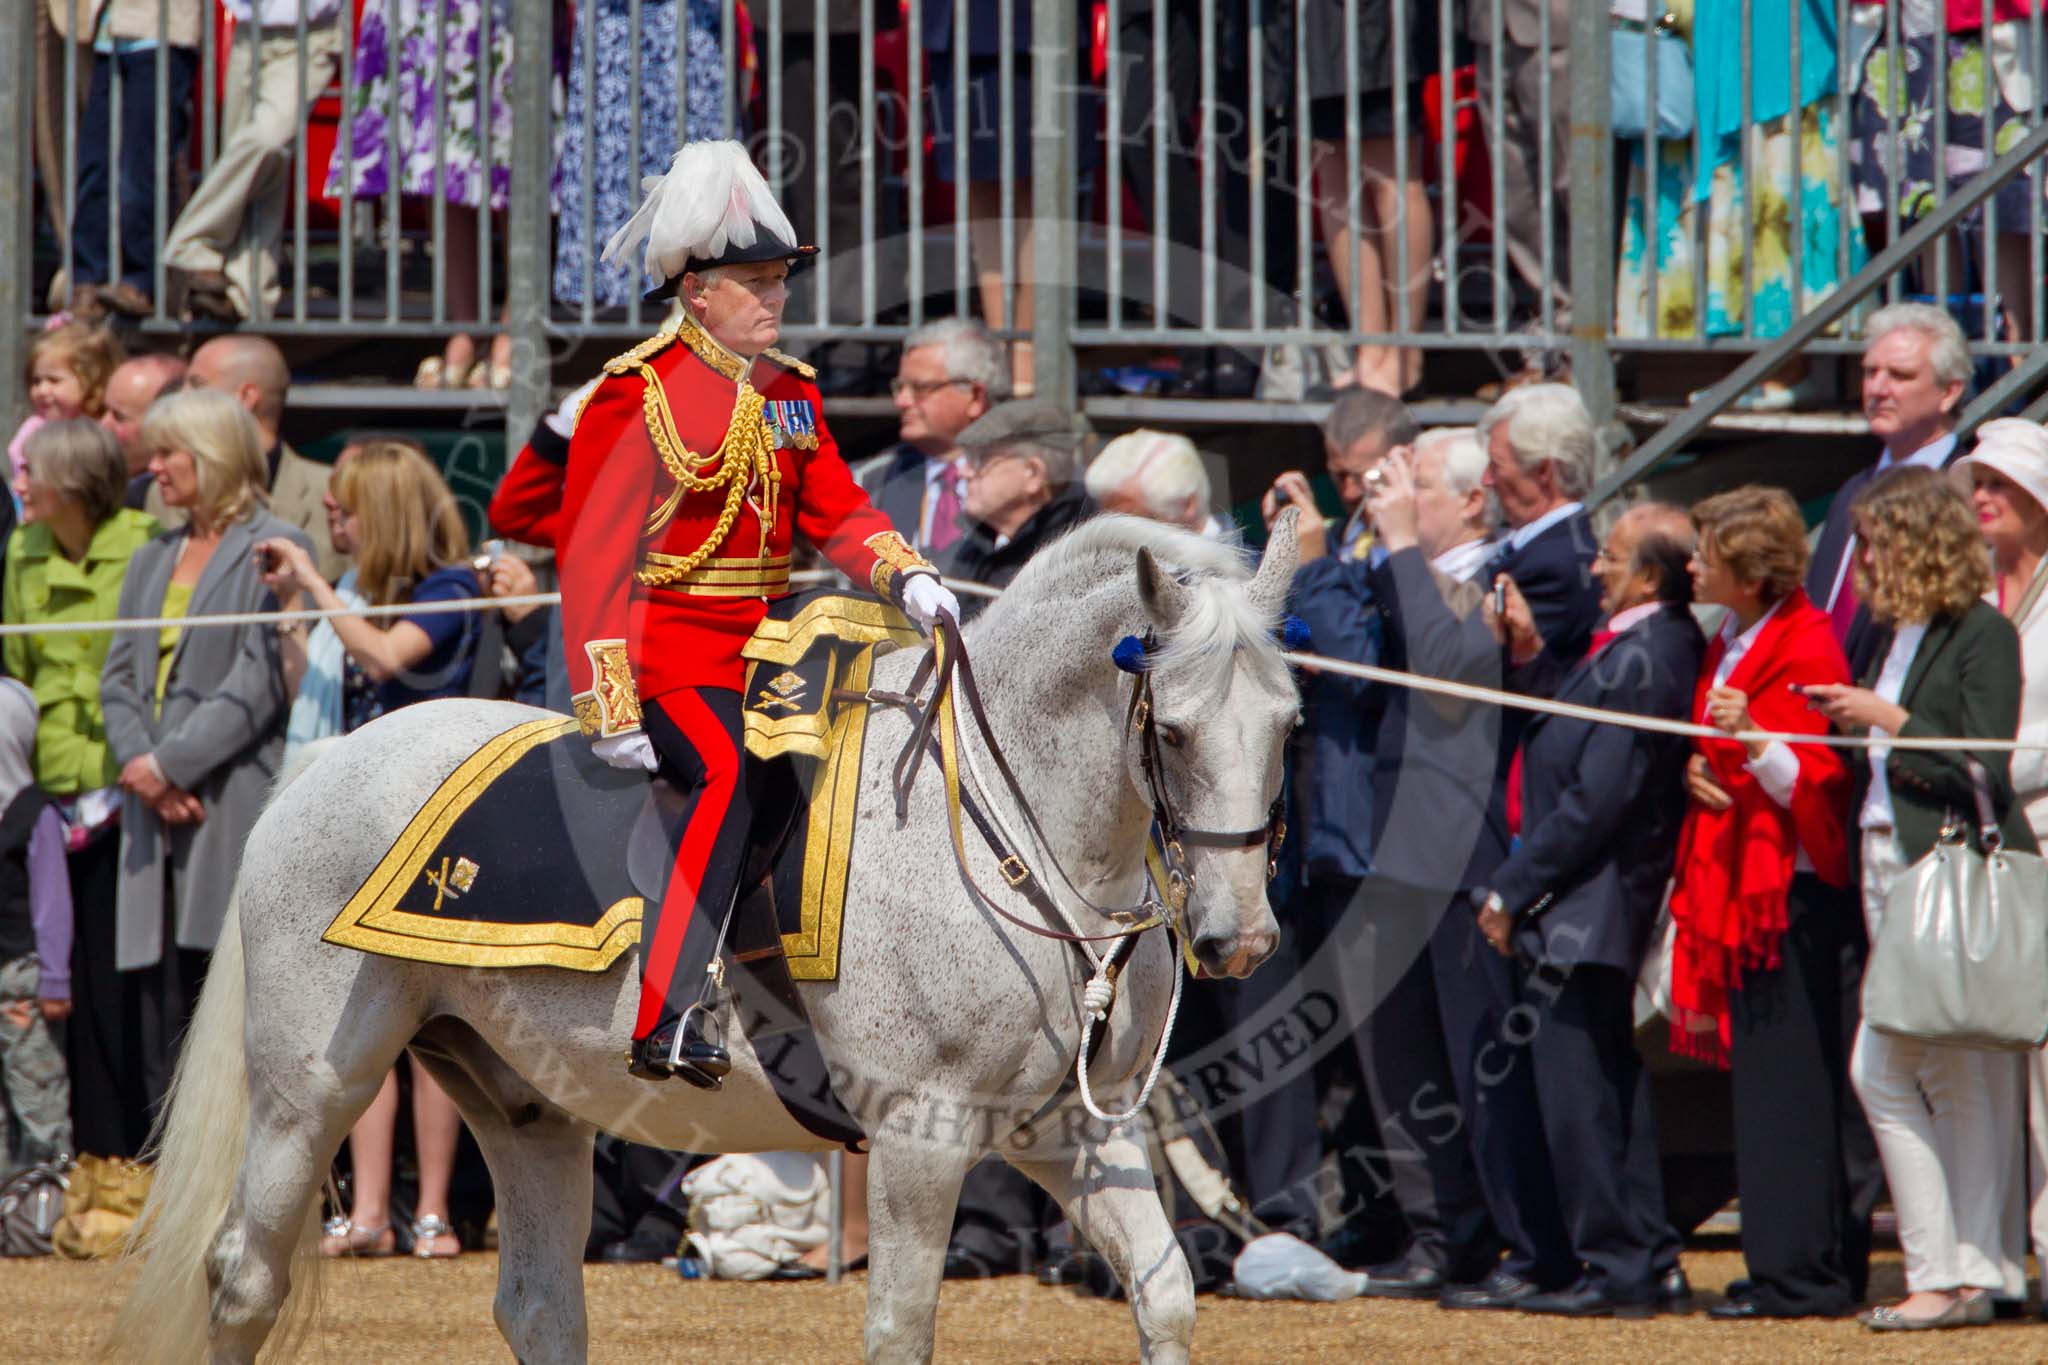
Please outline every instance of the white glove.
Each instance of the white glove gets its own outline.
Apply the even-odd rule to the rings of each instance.
[[[658,768],[658,758],[651,741],[643,730],[595,739],[592,745],[593,753],[610,766],[622,769],[641,769],[652,772]]]
[[[908,577],[902,589],[903,609],[913,622],[926,634],[930,634],[941,612],[949,614],[958,622],[960,612],[957,597],[936,577],[927,573],[918,573]]]

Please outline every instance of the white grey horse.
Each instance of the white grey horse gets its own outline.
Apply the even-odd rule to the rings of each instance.
[[[321,942],[322,931],[444,777],[489,739],[539,714],[507,703],[447,701],[408,707],[329,747],[283,785],[249,837],[232,910],[183,1054],[137,1253],[145,1262],[115,1332],[115,1354],[154,1361],[252,1361],[275,1330],[286,1340],[306,1326],[317,1193],[341,1141],[408,1044],[453,1094],[489,1165],[497,1196],[501,1265],[494,1317],[517,1358],[529,1365],[586,1358],[582,1271],[596,1130],[690,1152],[821,1148],[776,1099],[754,1049],[730,1027],[735,1068],[717,1094],[632,1079],[623,1062],[638,991],[637,957],[629,953],[602,975],[543,968],[479,971],[370,956]],[[929,1359],[943,1258],[963,1173],[991,1149],[1048,1189],[1124,1282],[1147,1361],[1186,1361],[1195,1320],[1191,1275],[1165,1218],[1140,1136],[1087,1120],[1071,1097],[1087,967],[1072,946],[1018,930],[972,902],[955,868],[938,776],[928,765],[899,828],[888,771],[909,726],[900,712],[876,710],[867,741],[838,981],[802,987],[822,1047],[871,1142],[871,1262],[864,1345],[869,1360]],[[1150,805],[1136,741],[1124,731],[1130,679],[1110,659],[1120,637],[1155,630],[1154,703],[1173,802],[1187,827],[1242,831],[1265,823],[1300,700],[1272,635],[1294,565],[1292,526],[1279,526],[1256,573],[1234,548],[1151,523],[1111,517],[1091,522],[1037,557],[965,635],[995,732],[1039,814],[1049,846],[1081,892],[1106,906],[1141,900]],[[1195,958],[1213,974],[1247,975],[1275,945],[1263,847],[1188,848],[1195,886],[1184,924]],[[1144,936],[1124,974],[1090,1078],[1105,1103],[1134,1094],[1160,1038],[1177,963],[1168,937]],[[903,688],[921,650],[902,650],[877,662],[876,687]],[[970,866],[982,886],[1003,887],[992,857],[969,830]],[[1014,807],[994,802],[1008,828],[1022,828]]]

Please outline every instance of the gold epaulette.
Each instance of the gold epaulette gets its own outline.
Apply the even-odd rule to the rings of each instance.
[[[654,356],[677,341],[677,333],[671,330],[664,330],[644,340],[631,349],[605,363],[604,369],[607,374],[623,375],[632,373]]]
[[[769,348],[762,353],[764,358],[774,362],[794,372],[807,381],[816,381],[816,372],[815,367],[773,348]]]

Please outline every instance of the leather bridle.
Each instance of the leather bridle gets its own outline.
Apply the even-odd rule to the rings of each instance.
[[[993,733],[957,623],[944,614],[935,625],[932,643],[904,693],[840,690],[834,695],[845,701],[894,705],[912,717],[912,730],[891,771],[899,823],[906,818],[917,771],[929,752],[946,783],[950,833],[958,870],[976,899],[1000,918],[1029,933],[1078,945],[1114,941],[1112,975],[1134,937],[1166,923],[1186,942],[1185,913],[1196,883],[1185,852],[1188,847],[1235,848],[1267,846],[1269,879],[1286,833],[1281,799],[1276,796],[1265,825],[1249,830],[1215,831],[1187,827],[1169,793],[1149,671],[1136,672],[1126,718],[1126,735],[1135,732],[1152,811],[1153,833],[1162,869],[1163,904],[1149,884],[1139,904],[1119,907],[1098,904],[1081,891],[1051,849],[1051,843]],[[1080,934],[1056,927],[1066,917],[1020,851],[1010,845],[962,783],[954,697],[965,697],[972,721],[1024,823],[1075,900],[1119,927],[1104,934]],[[981,886],[968,865],[959,816],[964,812],[988,846],[1009,889],[1024,898],[1048,923],[1034,923],[1010,912]],[[918,699],[927,683],[933,685],[930,698]]]

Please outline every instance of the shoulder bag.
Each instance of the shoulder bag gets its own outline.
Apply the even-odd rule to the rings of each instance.
[[[1617,21],[1611,33],[1611,126],[1614,137],[1625,142],[1646,137],[1653,111],[1657,138],[1664,140],[1689,139],[1696,125],[1695,81],[1691,50],[1686,40],[1670,28],[1671,16],[1666,15],[1654,25]],[[1649,106],[1649,72],[1654,62],[1657,80],[1654,112]]]
[[[1970,761],[1983,852],[1971,848],[1962,821],[1952,813],[1931,851],[1899,876],[1888,892],[1862,988],[1863,1021],[1880,1032],[1941,1044],[1982,1049],[2034,1050],[2048,1040],[2048,866],[2039,855],[2004,850],[1982,765]]]

